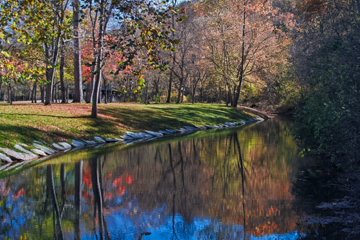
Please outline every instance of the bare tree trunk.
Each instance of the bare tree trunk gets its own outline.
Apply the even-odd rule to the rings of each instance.
[[[179,78],[180,81],[178,91],[178,97],[176,103],[180,103],[181,97],[182,86],[182,82]]]
[[[107,81],[105,80],[107,80],[103,75],[103,84],[104,88],[105,100],[105,104],[107,104]]]
[[[102,100],[102,75],[100,76],[99,91],[98,104],[100,104]]]
[[[37,103],[37,81],[34,82],[34,88],[33,86],[34,92],[34,103]]]
[[[41,103],[44,103],[45,95],[45,89],[44,85],[40,85],[41,97]]]
[[[10,82],[8,85],[8,102],[11,106],[12,104],[12,88]]]
[[[32,104],[33,102],[34,104],[34,94],[35,86],[34,88],[35,83],[36,82],[34,82],[31,92],[31,98],[30,96],[31,100],[30,98]]]
[[[171,99],[171,92],[172,84],[173,74],[171,70],[170,72],[169,83],[168,90],[168,94],[167,98],[166,103],[170,103]]]
[[[60,79],[61,87],[62,103],[67,103],[66,98],[66,93],[65,84],[64,75],[65,57],[65,44],[63,38],[61,41],[61,51],[60,68]]]
[[[2,87],[3,77],[4,76],[0,75],[0,102],[2,99],[2,90],[1,92]]]
[[[184,96],[185,88],[185,83],[182,88],[181,95],[181,103],[183,103]]]
[[[228,106],[230,102],[230,98],[229,94],[228,87],[229,86],[225,85],[226,100],[226,106]]]
[[[74,79],[75,85],[73,101],[79,103],[84,102],[83,97],[82,79],[81,62],[81,50],[80,33],[79,35],[80,28],[80,24],[79,20],[80,20],[79,14],[80,14],[79,10],[80,4],[79,0],[73,0],[73,15],[74,35],[74,39],[73,37],[74,45]]]
[[[98,51],[96,67],[97,71],[95,85],[93,97],[92,110],[91,117],[93,118],[97,118],[97,111],[99,96],[99,91],[101,79],[102,72],[101,67],[102,67],[103,47],[104,36],[103,36],[105,24],[104,21],[104,11],[103,7],[100,11],[100,16],[102,16],[99,25],[99,36]]]
[[[242,36],[242,45],[241,62],[241,66],[240,73],[239,82],[233,104],[231,105],[236,108],[240,97],[240,94],[243,82],[244,72],[245,51],[245,39],[246,21],[246,9],[245,11],[246,6],[246,2],[244,1],[243,23]]]
[[[52,98],[52,103],[54,103],[56,98],[56,90],[55,92],[56,88],[56,84],[54,82],[53,86],[53,90],[51,91],[53,91]]]
[[[53,99],[53,95],[54,77],[54,73],[53,75],[54,69],[51,67],[46,69],[46,79],[48,82],[45,86],[46,93],[45,100],[45,105],[51,105]]]
[[[52,97],[53,99],[53,95],[54,77],[55,69],[54,67],[57,61],[58,57],[59,48],[59,44],[61,36],[61,32],[57,33],[59,36],[54,40],[53,41],[53,47],[52,52],[50,55],[50,50],[48,44],[44,44],[46,45],[44,46],[46,59],[48,59],[50,63],[50,66],[48,63],[46,70],[46,80],[49,82],[47,83],[46,88],[45,105],[51,105]]]

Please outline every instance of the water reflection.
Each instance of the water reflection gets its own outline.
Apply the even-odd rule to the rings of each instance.
[[[32,168],[15,175],[0,180],[0,234],[2,238],[18,239],[23,236],[33,239],[274,239],[297,239],[301,233],[296,229],[298,217],[293,206],[294,198],[290,190],[295,168],[296,146],[290,133],[290,122],[275,119],[238,130],[233,130],[209,133],[199,133],[183,139],[158,142],[129,148],[69,164],[51,165]]]

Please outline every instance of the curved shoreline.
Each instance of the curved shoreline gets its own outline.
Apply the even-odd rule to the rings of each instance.
[[[252,118],[247,121],[231,122],[233,123],[227,122],[222,124],[191,127],[185,126],[179,129],[168,129],[155,132],[146,130],[143,132],[135,133],[131,132],[127,132],[119,138],[115,139],[108,138],[94,137],[94,140],[69,140],[70,144],[65,142],[51,143],[50,144],[35,140],[32,145],[29,145],[21,143],[16,144],[14,147],[17,151],[6,148],[0,148],[0,158],[3,162],[0,166],[0,173],[16,168],[16,169],[28,164],[46,160],[51,157],[61,154],[65,154],[70,150],[75,151],[87,147],[91,147],[98,148],[106,144],[118,142],[127,145],[133,144],[138,142],[151,141],[158,138],[176,135],[184,135],[193,133],[199,131],[203,131],[217,129],[226,129],[249,124],[264,121],[264,118]]]

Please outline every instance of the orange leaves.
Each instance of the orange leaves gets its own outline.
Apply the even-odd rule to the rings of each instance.
[[[251,233],[258,237],[259,236],[266,235],[264,234],[268,235],[275,232],[279,231],[279,229],[278,225],[273,222],[270,222],[266,224],[262,224],[258,226],[251,230]]]
[[[312,17],[316,15],[322,15],[327,7],[328,3],[327,0],[303,0],[301,4],[298,8],[300,12],[305,14],[305,18],[309,21],[311,21]]]

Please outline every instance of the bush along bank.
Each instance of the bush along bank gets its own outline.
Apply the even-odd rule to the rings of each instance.
[[[31,145],[20,143],[14,145],[13,149],[5,148],[0,148],[0,159],[2,164],[0,168],[0,171],[6,171],[11,169],[21,167],[25,164],[32,162],[45,160],[51,156],[71,150],[75,151],[85,147],[100,147],[106,144],[119,142],[126,145],[133,144],[137,142],[148,141],[166,136],[169,136],[179,134],[189,134],[198,131],[202,131],[216,129],[226,129],[252,123],[264,121],[262,118],[252,118],[247,121],[230,122],[226,122],[222,124],[213,125],[195,126],[196,127],[185,126],[179,129],[167,129],[156,132],[147,130],[143,132],[136,133],[132,132],[127,132],[119,138],[103,138],[98,136],[94,137],[94,140],[75,139],[70,139],[69,142],[47,143],[43,141],[34,141]]]

